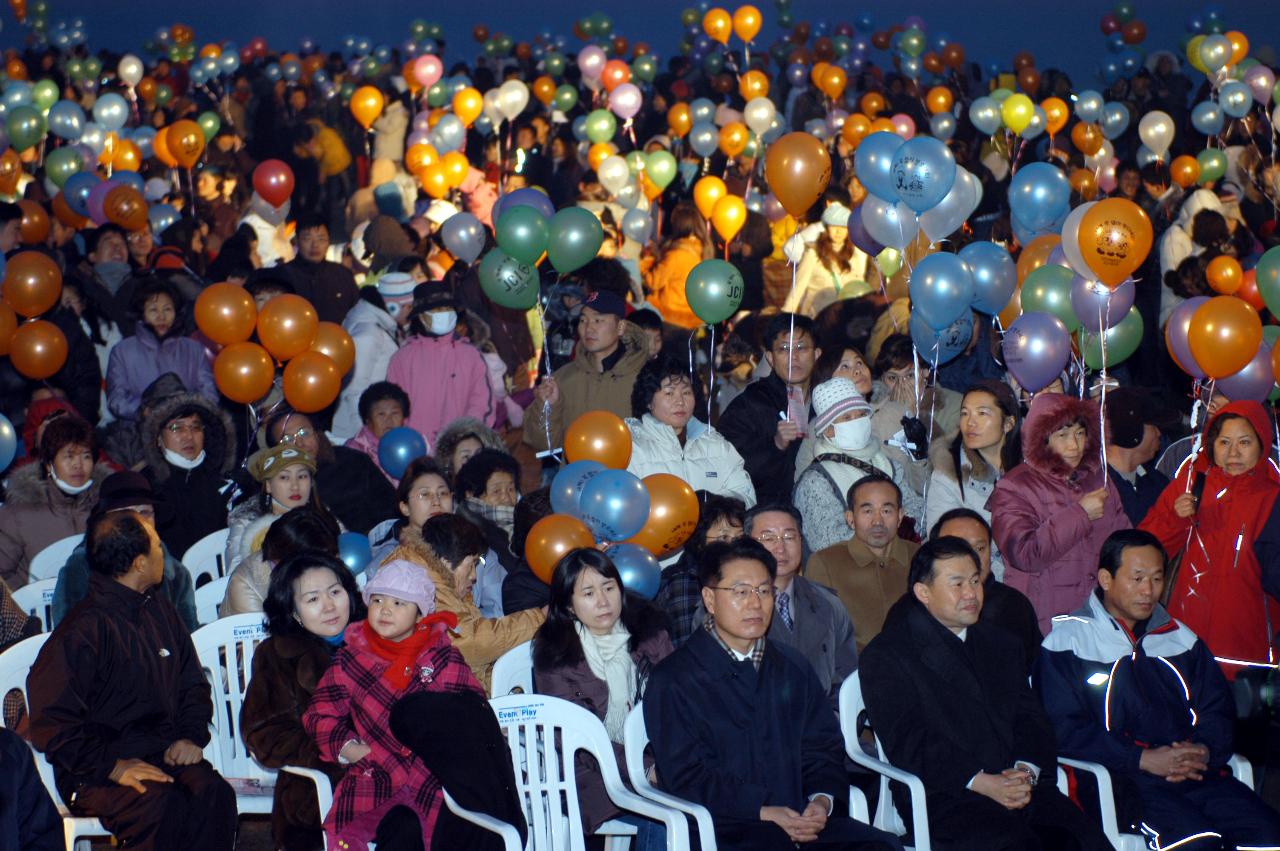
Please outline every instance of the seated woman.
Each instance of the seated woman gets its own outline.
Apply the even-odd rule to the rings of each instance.
[[[30,560],[50,544],[69,536],[83,533],[91,510],[98,500],[98,488],[112,470],[106,464],[96,463],[97,449],[92,427],[78,416],[64,414],[49,421],[38,441],[38,462],[20,467],[8,475],[4,504],[0,508],[0,577],[13,591],[29,583]]]
[[[557,564],[551,582],[551,602],[546,620],[533,639],[533,663],[536,692],[570,701],[594,713],[604,724],[621,766],[623,762],[623,727],[628,712],[642,699],[644,685],[652,668],[673,651],[662,612],[641,597],[625,589],[618,571],[606,553],[586,548],[569,551]],[[661,824],[619,811],[610,801],[593,760],[581,755],[576,761],[577,782],[584,829],[593,833],[606,820],[617,818],[637,826],[637,849],[665,848],[665,829]]]
[[[517,555],[511,550],[511,538],[514,526],[514,510],[518,500],[519,465],[510,454],[485,448],[468,460],[456,474],[454,484],[457,513],[474,524],[482,533],[489,549],[493,550],[504,568],[509,571],[515,568],[518,561]]]
[[[261,548],[253,552],[231,571],[224,600],[219,608],[220,617],[263,611],[264,603],[269,591],[271,576],[276,566],[305,550],[337,556],[339,528],[331,515],[308,506],[303,506],[287,512],[270,525],[265,532]]]
[[[249,473],[261,488],[258,494],[249,497],[232,509],[228,516],[229,535],[224,557],[227,571],[231,571],[252,553],[260,549],[266,531],[275,519],[298,507],[310,506],[326,513],[313,478],[315,463],[313,457],[301,450],[288,445],[281,445],[268,449],[260,450],[251,456],[246,464]]]
[[[160,279],[149,279],[135,290],[133,298],[134,308],[142,318],[137,322],[135,333],[115,346],[111,351],[106,378],[106,387],[109,411],[118,419],[135,419],[138,415],[143,392],[158,376],[172,372],[179,376],[185,386],[215,403],[219,398],[210,363],[201,344],[183,335],[178,319],[178,310],[181,300],[173,286]]]
[[[250,754],[263,766],[276,769],[289,765],[322,770],[337,784],[345,769],[321,759],[319,749],[303,727],[302,714],[337,651],[343,646],[345,630],[350,623],[364,620],[365,609],[353,575],[337,557],[309,550],[285,560],[272,571],[269,589],[263,604],[269,637],[255,648],[252,673],[240,713],[241,731]],[[314,787],[310,780],[280,771],[275,785],[271,818],[274,847],[286,851],[313,851],[324,844]]]
[[[484,539],[474,525],[455,514],[438,514],[425,522],[421,529],[407,527],[402,534],[402,544],[384,561],[382,569],[394,561],[408,561],[423,568],[436,587],[436,601],[440,611],[451,612],[457,619],[457,626],[452,630],[454,643],[487,692],[490,686],[493,663],[505,652],[530,639],[545,619],[545,609],[529,609],[499,618],[485,618],[475,604],[472,593],[477,568],[487,549]]]
[[[479,420],[469,417],[462,417],[451,422],[442,429],[437,437],[435,449],[435,462],[447,479],[451,480],[468,460],[483,449],[492,449],[505,452],[507,448],[500,435]]]
[[[368,533],[373,554],[366,571],[371,579],[384,558],[400,544],[402,532],[409,527],[419,529],[426,520],[438,514],[453,512],[453,495],[445,476],[431,458],[425,457],[411,461],[397,487],[397,500],[400,517],[381,522]]]
[[[359,397],[358,410],[363,427],[342,445],[347,448],[361,451],[369,457],[393,486],[397,484],[397,480],[382,469],[379,457],[379,446],[382,436],[390,430],[403,426],[409,411],[409,398],[399,386],[385,380],[371,384]]]
[[[741,456],[731,443],[712,427],[697,417],[697,413],[706,411],[701,382],[690,377],[687,360],[661,356],[644,364],[636,377],[631,396],[632,417],[625,420],[632,437],[632,451],[627,470],[640,478],[657,473],[669,473],[682,479],[695,489],[740,499],[749,507],[755,505],[755,491]]]
[[[856,390],[865,400],[871,400],[873,385],[871,370],[861,351],[851,345],[837,345],[823,351],[822,355],[815,364],[810,381],[810,387],[816,387],[832,378],[847,378],[853,382]],[[808,433],[802,440],[796,459],[795,469],[797,478],[811,464],[815,454],[815,445],[818,438],[812,433]]]
[[[704,549],[711,544],[736,540],[744,535],[745,505],[739,499],[698,492],[700,510],[698,523],[685,544],[678,562],[663,569],[658,590],[652,602],[668,616],[670,639],[675,646],[681,646],[701,624],[696,615],[701,604],[701,585],[698,578],[698,564]]]

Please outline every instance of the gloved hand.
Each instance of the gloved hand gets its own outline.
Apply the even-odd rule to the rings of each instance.
[[[922,421],[916,417],[905,416],[900,420],[908,445],[908,449],[913,458],[918,461],[926,458],[928,454],[929,435],[928,430]]]

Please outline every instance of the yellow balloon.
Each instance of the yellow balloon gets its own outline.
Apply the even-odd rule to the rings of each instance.
[[[1186,48],[1186,56],[1190,63],[1194,68],[1202,73],[1209,73],[1208,69],[1204,64],[1200,55],[1200,48],[1206,36],[1202,34],[1195,36],[1188,41]]]
[[[717,202],[728,194],[726,185],[722,179],[713,175],[707,175],[698,180],[694,187],[694,199],[699,211],[704,218],[710,220],[714,212]]]
[[[716,202],[712,216],[712,225],[727,245],[736,236],[746,222],[747,210],[744,200],[738,196],[726,195]]]
[[[355,91],[351,97],[350,108],[353,115],[364,128],[368,130],[381,113],[384,106],[384,95],[374,86],[364,86]]]
[[[1035,115],[1035,105],[1027,95],[1020,93],[1016,93],[1007,97],[1002,104],[1002,118],[1005,125],[1016,134],[1020,134],[1029,126]]]

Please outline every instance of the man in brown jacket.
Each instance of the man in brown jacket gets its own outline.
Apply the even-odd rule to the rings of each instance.
[[[847,610],[854,625],[857,650],[859,654],[882,629],[889,609],[907,591],[907,576],[911,560],[920,545],[898,537],[897,532],[902,517],[901,492],[893,481],[883,476],[866,476],[850,487],[845,518],[854,535],[846,542],[823,549],[811,556],[806,571],[808,579],[833,589]]]

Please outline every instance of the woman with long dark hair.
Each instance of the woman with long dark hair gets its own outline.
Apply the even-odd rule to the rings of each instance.
[[[703,260],[710,256],[710,247],[707,238],[707,223],[692,203],[682,201],[673,208],[670,218],[668,239],[661,244],[657,262],[644,275],[646,288],[650,294],[649,303],[660,312],[666,322],[684,328],[696,328],[703,323],[693,312],[685,294],[685,281],[690,271]]]
[[[871,288],[866,282],[868,263],[867,255],[854,246],[848,235],[847,222],[851,211],[842,204],[837,203],[827,206],[822,215],[822,230],[815,242],[807,246],[797,268],[795,283],[783,306],[783,311],[814,316],[833,301],[870,294]]]

